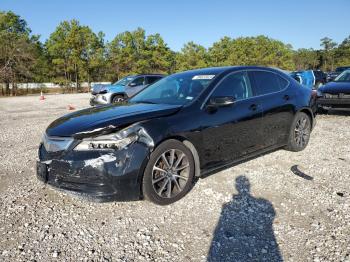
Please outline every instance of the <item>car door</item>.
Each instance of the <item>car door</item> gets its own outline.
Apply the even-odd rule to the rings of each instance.
[[[145,87],[145,77],[143,76],[139,76],[141,77],[137,77],[129,83],[125,90],[128,97],[130,97],[134,95],[140,91]]]
[[[257,103],[261,105],[263,110],[262,133],[263,137],[262,138],[264,148],[283,144],[286,142],[289,135],[290,127],[294,117],[294,106],[295,94],[292,88],[288,88],[290,84],[288,79],[283,77],[277,73],[270,71],[257,70],[248,72],[254,80],[253,87]]]
[[[259,148],[259,144],[261,139],[260,133],[262,116],[262,109],[253,96],[250,78],[246,71],[240,71],[231,73],[222,79],[215,88],[204,106],[202,116],[202,137],[204,146],[203,159],[205,164],[202,168],[210,168],[227,164]],[[216,97],[230,97],[234,97],[235,101],[233,105],[217,108],[214,110],[208,110],[208,104],[210,100]]]

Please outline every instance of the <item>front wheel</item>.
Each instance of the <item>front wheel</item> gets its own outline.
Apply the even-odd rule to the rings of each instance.
[[[288,139],[288,143],[286,147],[287,150],[295,152],[301,151],[306,148],[307,145],[309,141],[311,132],[311,122],[310,117],[306,114],[302,112],[298,112],[295,117],[291,127],[290,134]]]
[[[158,146],[151,155],[145,170],[144,174],[142,187],[143,189],[143,193],[146,199],[158,205],[165,205],[170,204],[182,198],[191,190],[194,180],[195,167],[192,153],[184,144],[176,140],[167,140]]]
[[[121,95],[117,95],[113,97],[112,102],[113,103],[119,103],[124,101],[126,99]]]

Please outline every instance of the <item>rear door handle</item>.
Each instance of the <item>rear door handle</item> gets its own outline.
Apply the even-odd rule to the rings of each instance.
[[[288,101],[290,99],[289,95],[284,95],[283,98],[284,100]]]
[[[257,107],[257,105],[255,104],[251,104],[253,105],[250,105],[249,109],[253,111],[256,111]]]

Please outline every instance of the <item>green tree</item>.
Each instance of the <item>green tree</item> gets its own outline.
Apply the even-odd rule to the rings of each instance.
[[[312,49],[309,49],[301,48],[294,52],[293,57],[294,62],[297,70],[314,69],[318,68],[320,63],[320,57],[319,52],[311,48]]]
[[[2,94],[6,95],[10,94],[10,83],[12,83],[12,95],[16,95],[16,82],[28,79],[32,76],[32,71],[36,57],[36,45],[38,42],[38,37],[30,35],[31,31],[26,22],[19,16],[10,11],[8,12],[0,12],[0,80],[5,83],[5,90],[2,89]]]
[[[213,43],[213,46],[209,48],[208,54],[209,60],[209,62],[208,62],[210,66],[226,66],[230,65],[228,59],[230,55],[231,49],[233,44],[233,40],[229,37],[225,36],[217,42]]]
[[[85,79],[89,82],[99,66],[103,66],[103,41],[101,38],[102,35],[98,36],[87,26],[81,26],[78,21],[74,20],[62,22],[50,36],[46,43],[46,47],[55,71],[56,81],[63,83],[68,87],[69,87],[73,81],[77,90],[79,89],[81,78],[85,76]]]
[[[277,67],[283,69],[290,70],[294,69],[294,65],[292,57],[293,55],[292,47],[280,41],[269,38],[265,36],[258,36],[256,37],[241,37],[233,40],[230,49],[230,54],[228,58],[229,64],[234,65],[259,65],[264,66]]]
[[[203,68],[208,66],[208,63],[209,59],[207,51],[203,46],[193,43],[195,42],[190,42],[186,44],[185,44],[183,48],[182,47],[181,52],[177,53],[176,60],[176,69],[177,71],[181,71],[199,68]]]
[[[334,59],[335,49],[337,45],[338,44],[331,39],[332,38],[325,37],[320,40],[321,42],[321,46],[324,48],[323,53],[323,59],[324,63],[323,67],[325,71],[331,70],[332,72],[334,68]]]
[[[117,35],[109,45],[108,43],[108,62],[110,69],[110,79],[115,80],[128,74],[147,73],[170,73],[172,70],[174,62],[174,55],[159,34],[157,34],[146,36],[145,29],[139,28],[134,31],[126,31]]]
[[[335,62],[336,66],[346,66],[350,65],[350,36],[346,37],[348,38],[345,38],[335,51],[334,53],[335,57]]]

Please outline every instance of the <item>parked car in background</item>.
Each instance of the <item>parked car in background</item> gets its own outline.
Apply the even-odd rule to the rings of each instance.
[[[342,67],[337,67],[335,71],[334,72],[330,72],[327,76],[327,82],[331,82],[331,81],[335,80],[336,77],[340,75],[343,71],[350,69],[350,66],[344,66]]]
[[[327,83],[327,74],[320,70],[313,70],[314,78],[315,76],[314,84],[314,88],[317,89],[323,85]]]
[[[334,81],[328,83],[317,90],[317,99],[318,111],[321,113],[326,113],[329,109],[334,108],[350,108],[350,70],[346,70],[341,73]]]
[[[320,70],[305,70],[303,71],[295,71],[290,73],[290,76],[294,78],[296,80],[301,84],[309,88],[313,89],[317,89],[321,86],[325,84],[327,81],[327,74]]]
[[[105,84],[96,84],[92,86],[90,90],[91,94],[94,95],[98,94],[102,89],[103,88],[107,85]]]
[[[185,196],[191,190],[196,178],[207,175],[236,163],[282,148],[292,151],[301,151],[308,145],[311,132],[315,123],[314,119],[312,90],[302,86],[290,77],[279,70],[263,67],[243,66],[198,69],[170,75],[153,84],[123,103],[85,109],[64,116],[51,123],[46,130],[39,148],[39,161],[37,167],[38,178],[53,186],[98,197],[117,200],[133,200],[145,198],[157,204],[164,205],[172,203]]]
[[[92,90],[92,96],[90,99],[90,105],[107,104],[121,102],[129,98],[142,90],[146,87],[150,85],[164,77],[164,75],[160,74],[143,74],[141,75],[127,76],[114,83],[110,85],[100,86],[97,87]]]

